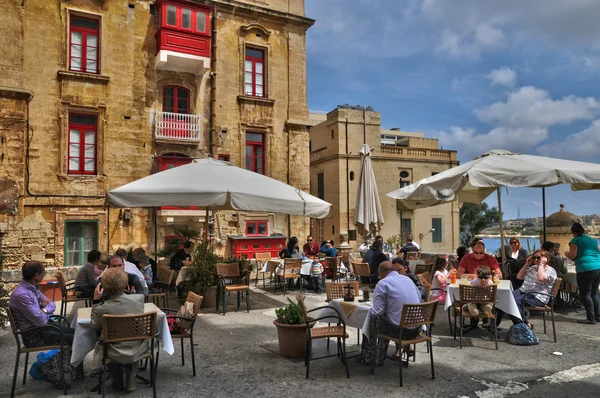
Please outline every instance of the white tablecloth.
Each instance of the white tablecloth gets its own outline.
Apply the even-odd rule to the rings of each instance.
[[[497,300],[496,307],[506,313],[521,319],[521,316],[512,293],[512,283],[508,280],[500,280],[497,290]],[[445,310],[452,306],[453,298],[459,299],[459,285],[458,284],[449,285],[448,293],[446,297]]]
[[[277,263],[277,275],[283,275],[283,267],[284,259],[276,259],[265,262],[262,272],[268,272],[268,263]],[[300,274],[303,275],[310,275],[310,272],[313,261],[311,259],[302,260],[302,266]],[[347,269],[342,262],[339,272],[345,273]]]
[[[96,330],[92,327],[90,318],[92,308],[79,308],[76,316],[70,325],[75,331],[72,349],[71,365],[76,366],[80,364],[84,359],[86,355],[94,349],[97,339],[96,334]],[[157,326],[158,338],[163,349],[171,356],[174,352],[174,348],[170,332],[168,326],[165,313],[152,303],[144,303],[144,312],[158,312],[157,321]]]
[[[181,268],[176,279],[175,286],[178,286],[180,282],[182,282],[185,278],[188,268],[185,266]]]
[[[354,302],[344,302],[343,299],[334,299],[327,304],[328,307],[335,308],[339,313],[346,324],[346,326],[353,327],[361,330],[363,335],[368,336],[369,331],[370,311],[373,302],[359,303],[356,298]],[[325,308],[309,314],[312,318],[318,318],[323,316],[336,315],[335,311],[328,308]],[[354,306],[355,308],[349,316],[346,315],[341,305]],[[318,322],[329,323],[336,323],[338,319],[333,318],[329,319],[324,319]]]

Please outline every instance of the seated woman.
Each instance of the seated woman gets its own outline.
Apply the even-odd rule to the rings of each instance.
[[[281,250],[278,254],[279,258],[283,259],[288,258],[298,258],[300,257],[299,252],[298,239],[295,237],[291,237],[288,241],[286,247]]]
[[[524,280],[520,289],[513,291],[514,298],[521,314],[521,319],[511,316],[514,325],[525,321],[531,329],[523,309],[523,298],[525,297],[524,302],[525,306],[542,307],[548,303],[549,297],[542,294],[550,295],[556,279],[556,271],[548,264],[549,254],[544,250],[537,250],[535,253],[527,258],[525,264],[521,269],[517,275],[517,279]],[[529,292],[534,294],[527,295]]]
[[[512,258],[510,259],[517,260],[525,259],[529,256],[527,250],[522,247],[518,238],[514,237],[510,239],[510,249],[507,254],[508,254],[507,259]]]
[[[102,304],[93,306],[91,314],[91,325],[97,329],[102,329],[102,316],[108,315],[140,314],[144,312],[144,296],[137,294],[131,295],[123,293],[128,289],[128,276],[119,266],[106,270],[101,281],[97,286],[94,292],[94,299],[98,300],[106,293],[106,299]],[[108,370],[113,381],[112,386],[114,390],[119,391],[125,390],[130,391],[135,391],[135,377],[137,366],[137,362],[148,354],[150,350],[149,340],[112,343],[108,349],[108,355],[112,361],[108,366]],[[126,374],[126,383],[123,379],[123,367]]]
[[[75,280],[75,286],[74,290],[77,297],[86,298],[92,297],[95,288],[98,282],[96,282],[108,264],[101,263],[101,252],[97,250],[91,250],[88,254],[87,259],[87,263],[80,268]]]
[[[409,268],[408,264],[405,263],[401,258],[397,257],[392,262],[393,270],[397,271],[400,274],[410,278],[418,289],[421,295],[421,299],[425,302],[427,298],[425,289],[422,285],[420,279],[416,275],[412,274]]]

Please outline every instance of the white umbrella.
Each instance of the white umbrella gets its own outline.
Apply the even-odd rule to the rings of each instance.
[[[384,218],[372,165],[371,154],[369,146],[365,144],[359,152],[361,155],[361,164],[360,175],[355,208],[354,222],[359,233],[364,236],[379,231],[384,222]]]
[[[272,178],[234,166],[227,162],[207,158],[193,161],[192,163],[163,171],[143,178],[107,192],[106,199],[107,206],[119,207],[195,206],[214,209],[268,212],[323,218],[329,216],[331,204],[298,189]]]
[[[387,194],[390,198],[396,198],[400,209],[415,209],[432,206],[452,201],[456,199],[465,202],[480,203],[491,194],[494,190],[498,190],[498,200],[500,215],[502,217],[500,192],[499,187],[546,187],[561,184],[571,184],[572,190],[600,189],[600,164],[580,162],[529,155],[515,154],[505,150],[492,150],[478,158],[466,163]],[[502,219],[500,219],[501,234],[503,239]],[[544,221],[545,219],[545,203],[544,205]]]

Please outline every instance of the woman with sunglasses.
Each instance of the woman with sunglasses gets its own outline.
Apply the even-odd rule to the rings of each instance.
[[[510,250],[508,254],[508,259],[512,259],[517,261],[520,260],[525,259],[528,257],[528,253],[526,249],[522,248],[522,247],[518,238],[514,237],[510,239]]]
[[[459,264],[456,277],[461,278],[464,273],[473,275],[477,273],[477,269],[482,266],[487,266],[492,270],[494,270],[498,279],[502,279],[502,274],[498,262],[494,256],[485,253],[485,245],[482,241],[478,241],[473,244],[472,253],[466,254],[462,259]]]

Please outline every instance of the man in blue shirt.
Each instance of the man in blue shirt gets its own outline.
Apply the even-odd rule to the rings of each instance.
[[[324,241],[324,243],[320,249],[320,252],[323,253],[328,257],[335,257],[337,256],[337,252],[333,245],[334,244],[332,240],[326,240],[328,241]]]

